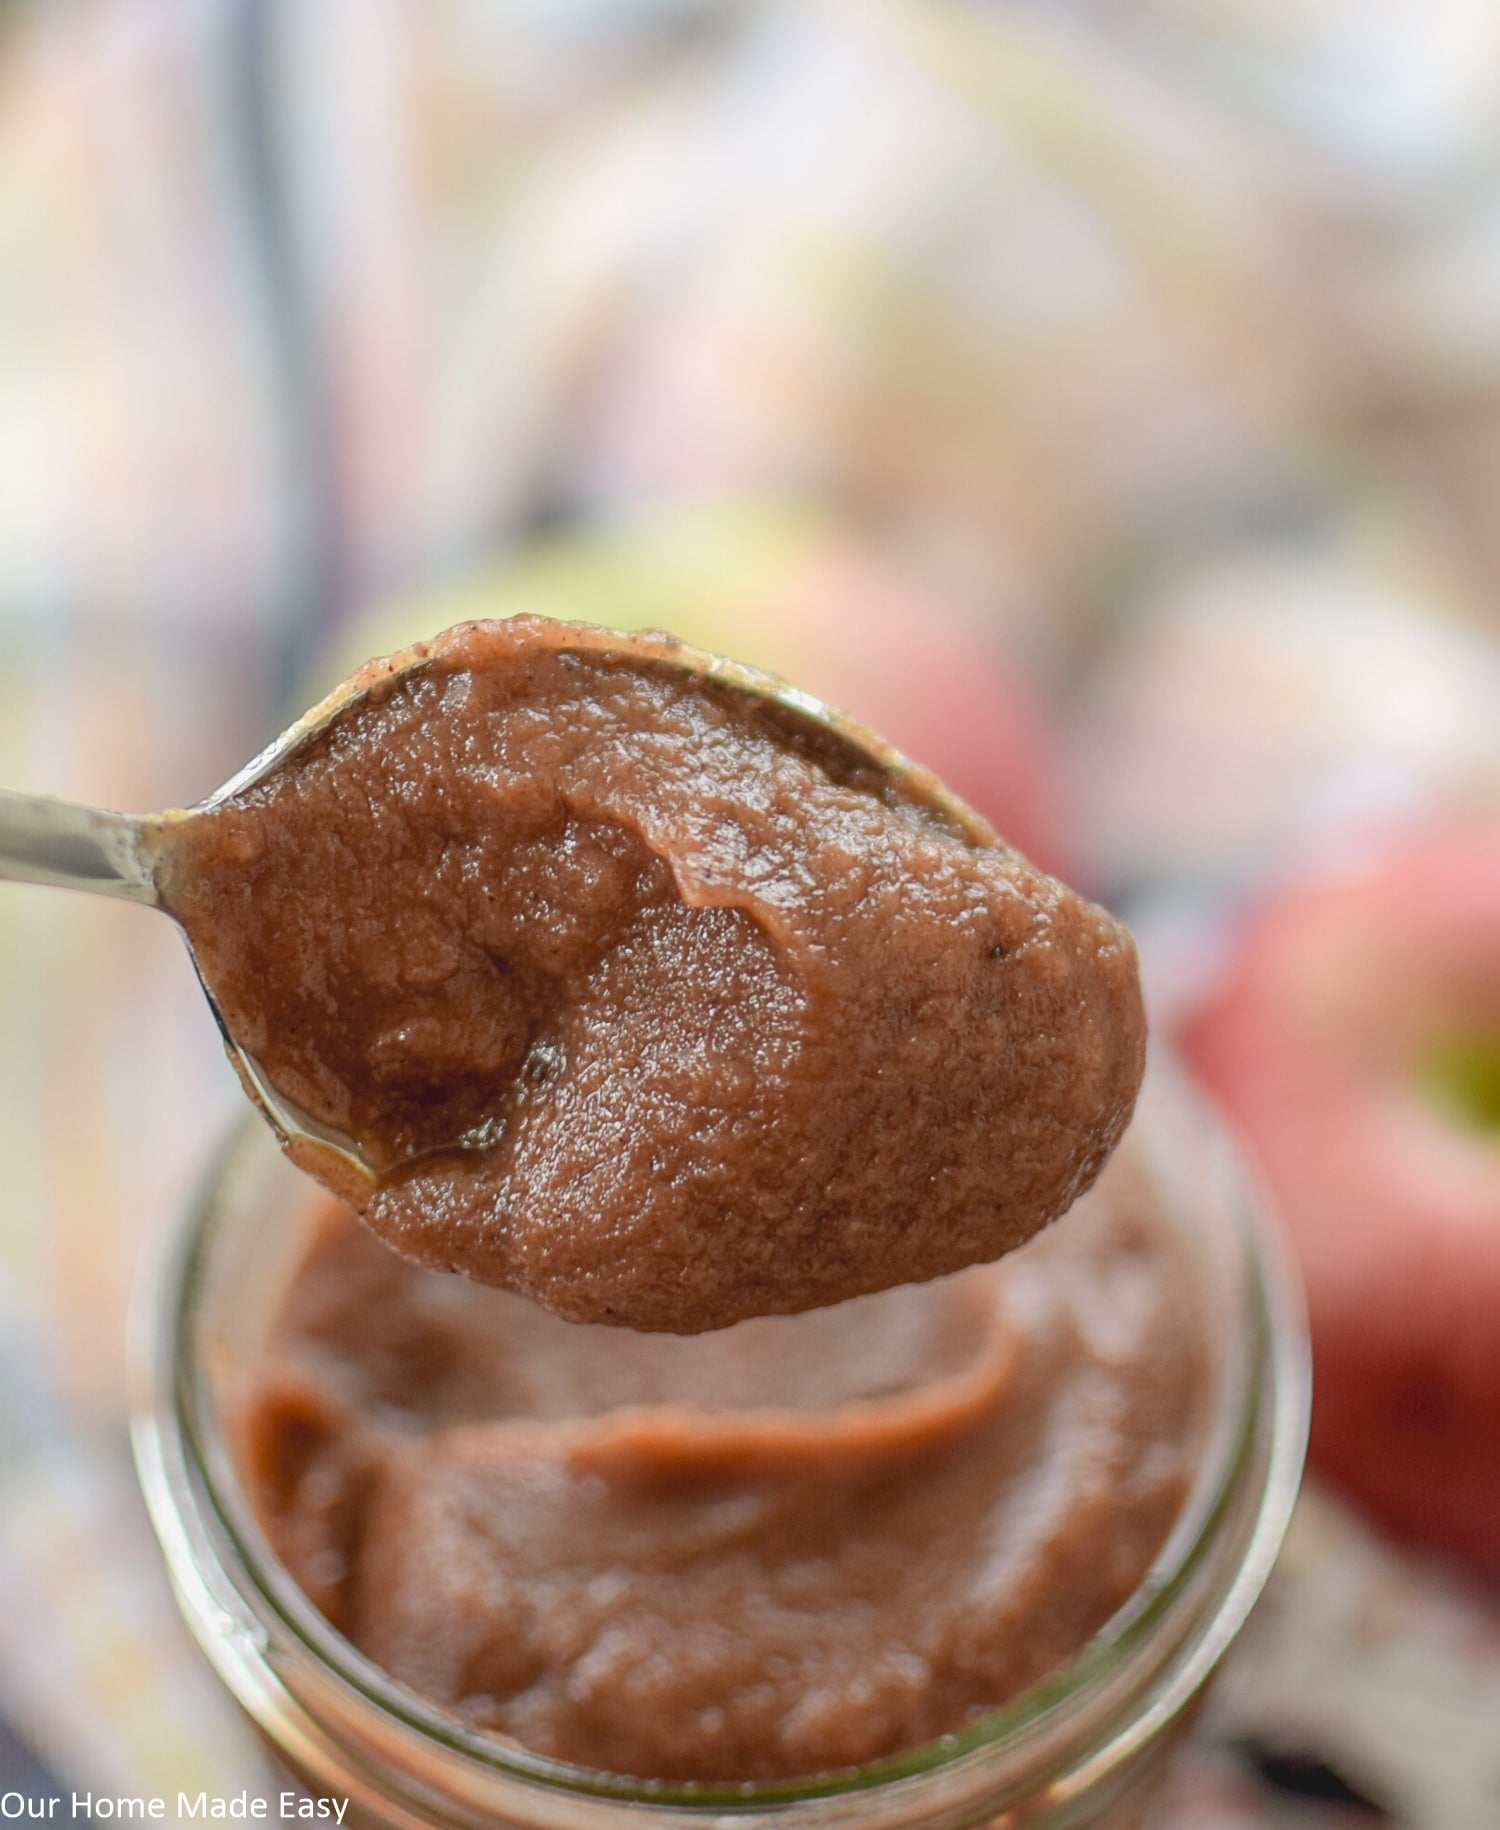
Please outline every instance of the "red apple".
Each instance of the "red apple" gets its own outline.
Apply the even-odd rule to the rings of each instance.
[[[1181,1034],[1183,1050],[1258,1160],[1300,1255],[1308,1293],[1316,1374],[1311,1458],[1390,1529],[1500,1571],[1500,829],[1500,822],[1391,839],[1360,871],[1285,891],[1249,921],[1222,984],[1190,1015]]]

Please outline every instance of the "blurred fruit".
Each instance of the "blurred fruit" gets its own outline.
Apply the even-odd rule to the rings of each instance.
[[[1055,740],[1046,702],[982,622],[912,583],[826,519],[790,509],[743,505],[658,517],[543,542],[456,586],[404,600],[360,626],[336,666],[405,645],[459,621],[531,612],[623,629],[665,628],[691,644],[766,668],[860,720],[936,773],[989,820],[1006,840],[1052,874],[1068,875],[1057,805]]]
[[[1389,528],[1329,521],[1318,539],[1222,547],[1182,561],[1143,596],[1098,657],[1077,708],[1070,758],[1082,818],[1078,841],[1095,879],[1119,891],[1169,882],[1241,888],[1299,856],[1316,855],[1329,839],[1432,818],[1432,812],[1500,808],[1500,648],[1461,620],[1461,605]]]
[[[1500,823],[1440,829],[1392,843],[1359,873],[1287,890],[1249,922],[1222,985],[1186,1020],[1182,1048],[1258,1159],[1299,1251],[1308,1290],[1316,1375],[1311,1458],[1390,1529],[1500,1571]]]

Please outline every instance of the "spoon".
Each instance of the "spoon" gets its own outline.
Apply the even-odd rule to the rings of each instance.
[[[386,658],[371,661],[345,680],[207,799],[190,808],[140,816],[0,789],[0,879],[70,888],[147,905],[171,916],[162,889],[176,841],[191,821],[282,768],[301,750],[378,690],[383,693],[427,664],[431,645],[425,641]],[[988,827],[929,771],[915,765],[874,733],[776,676],[689,646],[657,630],[627,634],[577,625],[558,626],[558,648],[602,652],[665,665],[758,700],[773,700],[787,712],[838,736],[908,796],[919,798],[969,838],[994,839]],[[381,1177],[355,1141],[309,1114],[275,1088],[250,1051],[235,1036],[200,971],[200,981],[242,1085],[295,1161],[360,1208]]]
[[[0,788],[0,879],[75,889],[153,907],[168,913],[158,886],[158,872],[183,824],[251,778],[238,777],[199,807],[153,815],[135,815]],[[202,975],[198,976],[231,1060],[246,1090],[289,1152],[349,1198],[364,1192],[378,1179],[352,1140],[329,1128],[277,1092],[250,1053],[233,1034]],[[265,754],[272,768],[282,755],[279,744]]]

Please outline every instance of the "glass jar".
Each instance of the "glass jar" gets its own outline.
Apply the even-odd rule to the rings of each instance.
[[[1308,1397],[1305,1329],[1282,1254],[1219,1131],[1169,1068],[1155,1066],[1124,1145],[1149,1177],[1168,1221],[1183,1234],[1199,1267],[1216,1363],[1213,1415],[1195,1485],[1175,1528],[1137,1592],[1070,1664],[996,1714],[934,1744],[857,1770],[798,1783],[717,1788],[634,1781],[563,1766],[468,1729],[384,1675],[329,1626],[274,1558],[237,1478],[227,1432],[322,1196],[283,1161],[264,1126],[249,1116],[230,1136],[152,1278],[140,1314],[135,1444],[140,1476],[183,1614],[224,1685],[308,1796],[349,1802],[342,1821],[379,1830],[509,1826],[513,1830],[710,1830],[752,1823],[766,1830],[958,1830],[962,1826],[1138,1826],[1170,1754],[1261,1589],[1279,1548],[1300,1480]]]

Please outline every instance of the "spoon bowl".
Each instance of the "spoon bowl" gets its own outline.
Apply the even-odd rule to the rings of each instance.
[[[383,696],[428,665],[434,643],[424,642],[367,663],[330,692],[205,800],[190,807],[141,816],[0,789],[0,879],[71,888],[144,904],[170,914],[163,888],[170,882],[177,845],[188,823],[272,776],[371,698]],[[773,674],[690,646],[662,631],[623,633],[558,623],[554,643],[559,652],[589,652],[651,663],[709,681],[723,691],[775,704],[790,716],[836,736],[879,773],[971,841],[994,843],[992,828],[935,777],[861,724]],[[381,1178],[356,1141],[324,1123],[275,1088],[253,1054],[233,1031],[200,971],[200,981],[241,1084],[294,1161],[359,1208]]]

